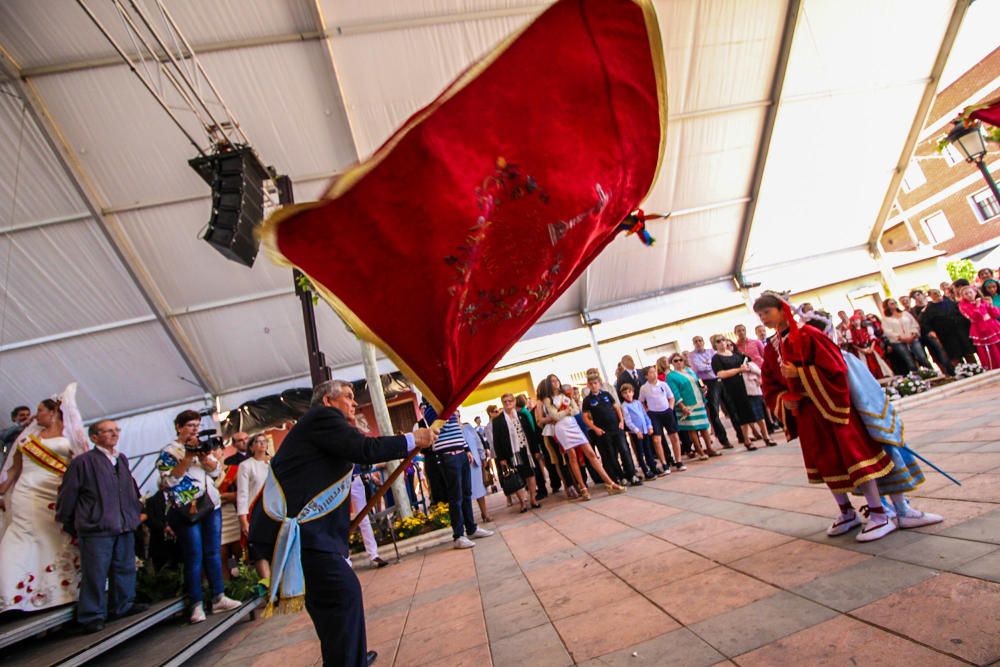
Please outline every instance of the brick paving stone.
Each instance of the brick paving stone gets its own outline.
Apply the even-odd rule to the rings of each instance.
[[[590,511],[581,510],[576,512],[564,514],[547,520],[550,525],[567,539],[577,544],[618,533],[627,528],[625,524]]]
[[[830,546],[818,544],[803,540],[796,540],[731,563],[731,567],[786,589],[806,583],[821,576],[828,575],[868,559],[868,556]]]
[[[681,549],[675,549],[655,557],[651,557],[622,566],[613,571],[637,590],[643,591],[705,571],[716,566],[714,562],[695,553]]]
[[[606,535],[590,540],[579,542],[578,545],[581,549],[589,553],[593,553],[598,551],[640,538],[645,534],[642,530],[634,528],[626,528],[615,533]]]
[[[883,552],[885,557],[903,561],[941,570],[951,570],[975,559],[1000,549],[997,545],[977,542],[935,535],[928,535],[911,543]]]
[[[655,533],[656,536],[680,546],[690,544],[714,535],[730,532],[740,527],[738,523],[712,517],[702,516],[689,521],[666,528]]]
[[[592,510],[630,526],[636,526],[646,524],[679,513],[679,509],[674,508],[639,498],[631,497],[631,495],[620,495],[608,499],[607,501],[593,506]],[[590,504],[587,509],[591,509]]]
[[[919,533],[930,534],[940,534],[959,537],[963,534],[952,534],[953,530],[959,529],[971,520],[990,513],[1000,511],[1000,505],[960,500],[951,500],[936,498],[911,499],[912,504],[916,509],[941,515],[945,520],[940,523],[911,530]],[[970,525],[969,531],[975,532],[975,525],[981,525],[977,522]],[[992,541],[969,537],[980,541]]]
[[[900,664],[909,667],[946,667],[963,663],[933,650],[847,617],[841,616],[791,635],[748,653],[736,657],[736,662],[742,667],[768,667],[775,665],[863,665],[867,667],[895,667]]]
[[[951,484],[925,493],[932,497],[964,500],[969,500],[993,503],[1000,503],[1000,474],[988,473],[966,476],[956,475],[962,483],[961,487]]]
[[[680,622],[687,626],[746,605],[778,593],[779,589],[726,567],[717,567],[701,573],[646,591],[646,596]]]
[[[770,643],[776,640],[827,620],[837,615],[835,611],[786,592],[780,593],[692,625],[690,629],[724,655],[730,657],[737,656]]]
[[[954,569],[956,573],[996,582],[1000,582],[1000,551],[994,551],[986,555],[968,562]]]
[[[440,624],[468,615],[470,611],[482,609],[482,604],[478,588],[473,588],[459,593],[455,593],[445,598],[420,605],[414,604],[411,608],[403,634],[406,635],[431,629]]]
[[[550,619],[554,620],[601,608],[610,601],[619,600],[627,600],[640,596],[624,582],[609,571],[595,573],[575,581],[570,585],[550,588],[536,593]]]
[[[433,640],[429,641],[427,632],[419,632],[403,635],[397,652],[396,664],[408,666],[425,665],[488,642],[483,612],[480,608],[468,614],[434,626]]]
[[[592,555],[606,567],[613,569],[635,561],[657,556],[677,547],[664,540],[651,535],[641,535],[641,536],[609,546],[592,552]]]
[[[937,571],[924,567],[903,562],[877,558],[866,560],[834,573],[816,578],[809,582],[792,588],[791,591],[822,604],[844,612],[858,608],[905,588],[921,582],[937,575]]]
[[[505,638],[495,639],[491,638],[491,648],[494,664],[503,667],[529,667],[542,666],[561,667],[574,664],[559,635],[551,624],[546,623]]]
[[[655,638],[579,664],[583,667],[706,667],[719,664],[731,664],[721,654],[687,628],[680,628]]]
[[[802,513],[813,514],[825,517],[830,514],[834,503],[831,495],[827,490],[814,487],[808,488],[794,487],[757,499],[754,504],[766,507]]]
[[[259,655],[250,663],[252,667],[268,667],[274,665],[280,665],[288,667],[311,667],[322,658],[319,641],[317,639],[311,638]]]
[[[779,515],[775,515],[751,522],[755,526],[795,537],[804,537],[813,534],[819,530],[825,530],[832,521],[832,516],[825,517],[795,512],[783,512]],[[836,514],[836,510],[830,514]]]
[[[792,541],[793,537],[750,526],[742,526],[730,531],[717,534],[687,545],[686,548],[721,563],[728,563],[777,546]]]
[[[1000,605],[1000,584],[946,573],[881,599],[853,612],[852,615],[942,651],[981,665],[988,664],[1000,659],[1000,614],[995,613]]]
[[[492,667],[493,663],[491,656],[490,648],[488,644],[484,643],[468,649],[441,658],[430,662],[420,663],[425,667]]]
[[[530,596],[499,605],[489,605],[484,607],[487,629],[491,642],[549,623],[549,618],[536,596]]]
[[[573,661],[579,662],[641,643],[679,627],[677,623],[647,600],[639,596],[634,596],[618,603],[610,601],[599,608],[599,621],[590,611],[554,621],[554,625],[568,648]]]

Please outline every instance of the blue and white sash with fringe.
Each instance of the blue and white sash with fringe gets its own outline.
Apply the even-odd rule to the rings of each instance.
[[[881,488],[885,486],[883,493],[902,492],[913,488],[925,480],[914,458],[922,461],[957,485],[962,484],[926,458],[910,448],[905,442],[903,424],[895,406],[889,400],[883,388],[870,372],[865,363],[849,352],[842,352],[848,369],[847,378],[852,406],[856,409],[872,439],[880,443],[892,459],[896,469],[890,479],[880,479]],[[903,481],[896,480],[897,476],[905,477]],[[895,480],[900,483],[894,486]]]
[[[883,388],[871,373],[865,363],[849,352],[842,352],[847,366],[847,378],[851,402],[861,417],[871,437],[881,444],[900,447],[904,447],[903,424],[894,405],[890,402]]]
[[[304,607],[305,584],[301,561],[300,525],[325,516],[336,509],[349,498],[353,468],[345,476],[319,493],[294,517],[287,516],[287,505],[284,493],[272,469],[268,474],[262,493],[263,508],[269,517],[281,523],[274,549],[271,577],[265,616],[270,615],[277,608],[280,613],[299,611]]]

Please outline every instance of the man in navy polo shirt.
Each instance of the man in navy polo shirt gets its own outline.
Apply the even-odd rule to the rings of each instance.
[[[636,475],[636,471],[624,430],[624,418],[620,408],[610,393],[602,389],[602,383],[599,374],[589,372],[587,377],[590,393],[582,400],[582,414],[585,422],[595,435],[601,456],[608,474],[617,482],[622,484],[641,485],[641,481]]]

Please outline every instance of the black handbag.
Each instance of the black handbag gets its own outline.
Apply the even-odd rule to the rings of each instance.
[[[500,472],[500,484],[505,495],[511,496],[521,489],[525,488],[525,484],[521,476],[515,468],[508,466],[502,466]]]
[[[171,525],[192,525],[199,522],[214,511],[214,502],[210,499],[207,491],[195,500],[183,505],[171,507],[167,517],[168,521]]]

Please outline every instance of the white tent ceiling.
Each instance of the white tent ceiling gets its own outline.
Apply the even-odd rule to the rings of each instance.
[[[289,274],[261,259],[251,270],[224,260],[197,236],[209,216],[208,189],[185,164],[195,151],[74,1],[64,0],[5,0],[0,6],[0,232],[3,297],[0,315],[0,409],[37,401],[75,378],[85,417],[140,411],[210,394],[224,397],[308,374],[300,312]],[[894,191],[911,127],[920,125],[968,0],[657,0],[668,74],[669,115],[667,159],[645,210],[674,213],[668,222],[651,225],[658,244],[645,250],[632,238],[619,238],[551,309],[535,333],[578,327],[580,310],[621,317],[655,306],[662,295],[696,287],[733,291],[732,277],[745,272],[749,279],[789,260],[865,246],[888,190]],[[549,4],[518,0],[164,0],[264,162],[293,177],[299,202],[319,196],[331,175],[371,153],[406,118],[433,98],[457,73]],[[320,343],[332,368],[355,367],[360,357],[358,343],[326,307],[318,308]],[[130,44],[109,0],[86,1],[122,44]],[[177,112],[191,133],[203,136],[194,119]],[[407,286],[373,286],[375,295]]]

